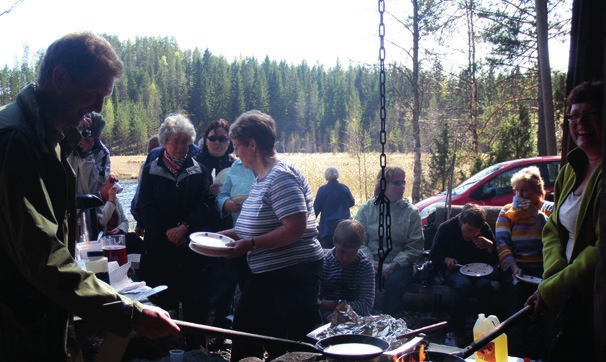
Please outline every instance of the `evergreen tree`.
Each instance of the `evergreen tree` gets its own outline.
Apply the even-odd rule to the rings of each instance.
[[[501,124],[500,141],[492,155],[491,159],[491,163],[496,163],[513,159],[517,159],[530,157],[535,154],[535,141],[531,118],[527,106],[522,104],[518,108],[518,114],[507,118],[507,120]]]
[[[451,165],[453,154],[450,138],[448,122],[444,122],[441,133],[433,139],[433,145],[430,157],[429,177],[431,181],[430,182],[432,189],[439,189],[439,191],[443,191],[447,188]]]

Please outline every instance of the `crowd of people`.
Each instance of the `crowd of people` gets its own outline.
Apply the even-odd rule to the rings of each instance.
[[[361,204],[353,219],[349,210],[356,202],[349,188],[338,181],[340,172],[332,166],[325,170],[326,183],[314,193],[300,169],[276,152],[276,123],[270,115],[254,109],[241,114],[232,124],[222,119],[210,122],[196,144],[196,129],[189,118],[180,112],[167,115],[150,144],[130,210],[137,223],[134,234],[129,232],[116,175],[111,171],[110,152],[100,139],[105,123],[100,113],[105,99],[123,72],[123,64],[108,41],[90,32],[68,34],[51,44],[41,64],[37,82],[21,90],[16,102],[0,108],[0,236],[0,283],[13,292],[0,294],[0,360],[67,360],[74,342],[69,339],[71,313],[124,337],[133,330],[148,338],[182,334],[172,319],[180,315],[184,320],[279,338],[305,341],[309,332],[332,319],[335,309],[345,302],[360,315],[383,313],[398,316],[405,308],[404,295],[414,276],[414,265],[425,245],[419,212],[405,196],[406,174],[401,167],[388,166],[378,173],[373,197]],[[566,111],[570,133],[577,147],[570,152],[556,182],[554,202],[546,201],[543,181],[537,167],[523,168],[512,177],[513,203],[503,206],[495,225],[488,225],[483,207],[467,203],[459,214],[440,224],[430,250],[431,261],[454,292],[445,344],[465,346],[465,319],[470,298],[475,295],[481,312],[508,318],[525,305],[533,305],[535,321],[543,314],[548,322],[539,325],[530,320],[516,327],[510,338],[510,354],[556,361],[577,358],[588,348],[571,348],[592,341],[593,288],[599,237],[602,146],[602,82],[586,82],[576,87],[567,98]],[[77,194],[98,195],[101,205],[95,211],[99,229],[107,235],[126,234],[138,242],[129,244],[141,253],[140,277],[150,285],[167,285],[168,289],[152,298],[153,307],[125,298],[74,262]],[[190,234],[200,231],[215,232],[231,237],[232,256],[222,259],[201,255],[188,248]],[[254,357],[273,359],[285,353],[287,349],[235,340],[230,353],[233,361]],[[389,201],[391,250],[380,268],[381,244],[378,236],[381,196]],[[459,269],[470,262],[494,266],[494,272],[479,276],[464,275]],[[494,304],[493,282],[498,280],[505,308],[499,312]],[[185,334],[186,349],[199,349],[204,343],[198,335]],[[537,286],[521,282],[524,275],[545,279]],[[379,270],[385,281],[384,291],[375,283]],[[237,287],[240,291],[238,303],[233,305]],[[550,337],[539,342],[537,335]]]

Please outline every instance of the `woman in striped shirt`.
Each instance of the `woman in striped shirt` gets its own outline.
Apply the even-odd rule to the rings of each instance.
[[[231,127],[230,134],[236,153],[245,168],[252,169],[256,177],[248,197],[244,202],[234,228],[221,232],[236,241],[226,244],[234,247],[233,257],[246,255],[252,273],[244,288],[235,312],[233,329],[240,331],[296,340],[307,340],[306,335],[321,325],[318,297],[322,278],[323,250],[317,238],[316,218],[314,212],[312,191],[303,174],[290,162],[277,156],[274,148],[276,139],[275,123],[270,115],[254,110],[242,114]],[[263,358],[263,347],[234,340],[231,356],[232,362],[248,357]],[[267,345],[268,361],[284,354],[286,350]]]

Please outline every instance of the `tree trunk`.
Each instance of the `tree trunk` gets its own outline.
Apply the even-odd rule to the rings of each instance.
[[[475,6],[473,0],[470,0],[467,4],[466,12],[468,32],[468,53],[469,75],[469,83],[468,87],[469,95],[468,113],[469,119],[469,128],[472,138],[472,150],[475,158],[479,155],[479,149],[478,120],[478,88],[476,78],[476,72],[477,68],[476,63],[475,33],[474,24],[474,12]]]
[[[535,0],[537,24],[538,51],[540,79],[540,85],[541,89],[544,120],[547,151],[547,155],[557,155],[557,150],[555,132],[553,102],[553,95],[551,79],[551,74],[548,47],[547,0]]]
[[[414,175],[412,193],[412,201],[415,203],[421,200],[421,185],[422,175],[421,152],[420,132],[419,121],[421,107],[419,93],[419,58],[418,54],[419,50],[419,40],[420,36],[419,31],[419,27],[418,0],[412,0],[413,6],[413,64],[412,81],[413,101],[412,118],[414,145],[414,164],[413,171]]]
[[[540,73],[539,71],[537,89],[538,87],[537,97],[537,101],[538,113],[537,111],[538,118],[537,131],[537,147],[539,156],[544,156],[548,155],[547,150],[547,143],[546,141],[544,115],[542,98],[541,79]]]

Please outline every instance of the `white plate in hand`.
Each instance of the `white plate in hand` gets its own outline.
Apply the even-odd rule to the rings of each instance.
[[[233,252],[233,247],[224,245],[234,240],[224,235],[208,232],[197,232],[190,235],[190,239],[191,241],[189,245],[190,249],[200,254],[208,256],[221,257],[230,256]]]
[[[538,285],[544,280],[542,279],[537,277],[521,274],[523,275],[516,276],[517,279],[531,284]]]
[[[465,275],[479,277],[488,275],[493,272],[493,267],[487,264],[481,263],[472,263],[464,265],[460,268],[460,272]]]

